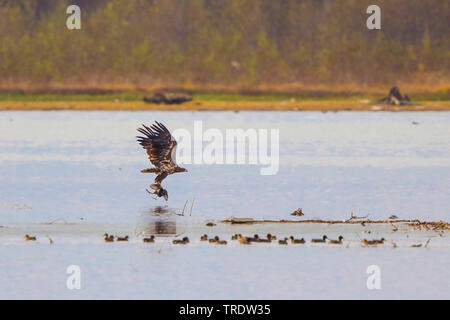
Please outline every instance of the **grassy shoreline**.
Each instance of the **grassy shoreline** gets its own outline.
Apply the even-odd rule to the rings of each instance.
[[[0,111],[13,110],[21,111],[26,110],[118,110],[130,111],[151,110],[195,111],[217,111],[221,110],[236,111],[254,110],[277,111],[283,110],[290,111],[429,111],[450,111],[450,97],[447,91],[423,94],[411,95],[416,104],[408,106],[397,106],[377,105],[370,102],[381,98],[383,96],[372,94],[358,94],[354,95],[348,94],[330,93],[321,95],[301,94],[276,94],[272,93],[250,94],[228,93],[193,93],[193,101],[179,105],[165,105],[149,104],[141,101],[145,94],[141,92],[132,92],[93,94],[82,93],[78,94],[72,93],[67,94],[55,93],[32,93],[0,92]]]

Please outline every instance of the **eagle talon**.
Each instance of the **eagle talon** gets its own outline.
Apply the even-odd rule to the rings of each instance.
[[[167,202],[168,200],[168,194],[167,190],[166,190],[161,187],[161,188],[156,191],[152,192],[151,192],[147,189],[145,189],[148,194],[152,195],[152,197],[155,200],[159,199],[157,198],[159,197],[163,197]],[[157,197],[153,197],[154,194]]]
[[[157,197],[152,196],[157,193],[155,192],[151,192],[147,189],[144,190],[148,191],[146,192],[150,194],[153,200],[157,200]]]

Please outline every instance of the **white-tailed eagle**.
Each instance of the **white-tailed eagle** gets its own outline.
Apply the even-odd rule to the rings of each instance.
[[[168,198],[168,194],[161,184],[164,179],[169,175],[179,172],[187,172],[187,170],[178,166],[175,162],[175,158],[177,142],[166,127],[162,124],[156,121],[155,123],[149,127],[143,125],[143,127],[137,130],[145,136],[137,136],[137,140],[141,146],[145,149],[149,157],[150,162],[155,166],[152,168],[141,170],[142,173],[155,173],[157,176],[154,181],[155,183],[150,186],[155,191],[150,194],[154,194],[158,197],[163,197],[167,202]]]

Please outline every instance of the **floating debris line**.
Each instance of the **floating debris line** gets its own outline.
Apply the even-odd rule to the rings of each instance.
[[[413,222],[408,224],[408,225],[420,230],[422,228],[427,229],[425,230],[441,231],[450,230],[450,223],[444,222],[446,221],[432,222],[425,222],[415,221]]]
[[[393,220],[372,220],[368,219],[362,220],[351,219],[345,220],[325,220],[321,219],[303,220],[255,220],[252,218],[231,218],[220,221],[221,223],[236,224],[262,224],[266,223],[283,224],[304,224],[308,223],[325,224],[385,224],[392,225]],[[400,219],[395,221],[395,223],[400,224],[406,224],[409,226],[420,228],[424,228],[427,230],[450,230],[450,223],[443,221],[435,222],[431,222],[421,221],[417,219]]]

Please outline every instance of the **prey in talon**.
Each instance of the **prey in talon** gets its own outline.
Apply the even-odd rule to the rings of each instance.
[[[149,194],[154,195],[156,195],[156,197],[154,197],[155,201],[158,197],[163,197],[167,202],[168,200],[168,194],[167,190],[161,187],[161,185],[159,185],[159,189],[157,184],[153,184],[149,187],[155,191],[152,192],[147,189],[146,190]]]

